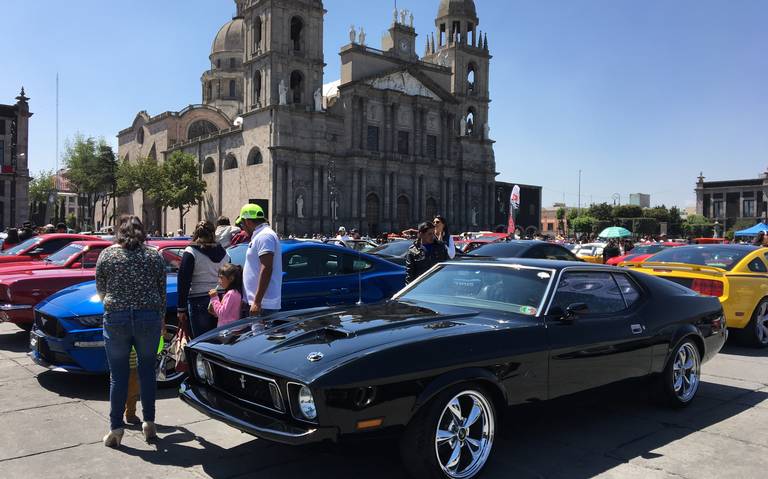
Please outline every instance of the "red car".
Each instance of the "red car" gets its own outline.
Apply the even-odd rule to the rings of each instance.
[[[113,244],[113,242],[101,240],[92,240],[90,241],[77,241],[73,242],[54,253],[43,260],[25,261],[20,261],[8,263],[0,263],[0,277],[10,274],[44,270],[67,269],[94,268],[96,260],[103,249]]]
[[[75,241],[85,241],[97,239],[93,236],[74,234],[62,234],[46,234],[33,237],[26,240],[4,251],[0,252],[0,264],[24,261],[41,260],[58,251],[67,245]]]
[[[94,280],[96,262],[100,253],[103,248],[83,251],[73,260],[71,251],[84,244],[67,246],[70,268],[53,268],[22,271],[0,272],[0,322],[12,322],[24,329],[31,329],[33,321],[33,308],[41,301],[64,288],[80,283]],[[147,244],[160,250],[171,270],[178,270],[183,249],[189,245],[189,241],[168,240],[150,241]],[[104,248],[112,244],[106,242]]]
[[[662,250],[673,247],[684,246],[682,243],[668,242],[663,243],[657,243],[637,245],[627,255],[612,258],[607,261],[606,264],[616,266],[624,262],[641,263]]]

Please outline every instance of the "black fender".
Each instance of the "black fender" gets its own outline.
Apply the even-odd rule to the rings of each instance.
[[[705,348],[705,342],[698,328],[691,324],[686,324],[678,328],[672,336],[666,355],[664,363],[665,368],[676,346],[684,339],[692,336],[699,349],[700,357],[703,359],[706,353]]]
[[[479,368],[466,368],[452,371],[451,371],[436,377],[425,387],[416,399],[411,414],[411,418],[417,414],[427,404],[443,391],[458,384],[472,382],[478,383],[488,386],[489,391],[493,395],[492,399],[496,408],[497,415],[501,416],[508,402],[507,394],[505,389],[497,376],[487,369]]]

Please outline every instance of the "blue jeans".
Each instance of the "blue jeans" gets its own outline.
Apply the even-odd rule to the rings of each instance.
[[[110,430],[124,428],[123,416],[127,400],[129,376],[129,358],[132,346],[137,352],[140,393],[144,421],[155,422],[156,382],[156,367],[157,353],[162,327],[162,314],[155,310],[130,310],[104,313],[103,332],[110,373]]]
[[[202,335],[216,328],[217,326],[217,318],[208,312],[208,307],[211,299],[207,295],[203,297],[190,297],[188,300],[188,314],[191,331],[190,332],[193,339]]]

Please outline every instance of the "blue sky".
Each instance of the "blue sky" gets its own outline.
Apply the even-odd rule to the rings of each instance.
[[[614,193],[647,192],[654,204],[687,206],[693,204],[693,187],[700,170],[710,179],[753,178],[768,167],[768,1],[757,0],[476,0],[481,30],[487,33],[493,59],[491,67],[491,125],[500,180],[543,185],[545,206],[556,201],[577,202],[578,170],[583,170],[582,203],[609,201]],[[31,129],[30,166],[33,171],[55,166],[55,76],[61,74],[61,145],[78,131],[116,143],[115,133],[130,125],[139,109],[155,114],[201,101],[200,75],[208,66],[209,49],[216,32],[234,13],[233,0],[70,0],[3,0],[4,38],[14,40],[6,45],[0,82],[0,103],[10,103],[24,84],[34,113]],[[393,0],[326,0],[325,50],[327,82],[339,78],[339,48],[347,42],[349,24],[364,26],[373,47],[390,24]],[[432,31],[439,0],[398,0],[399,7],[414,11],[420,53],[427,33]]]

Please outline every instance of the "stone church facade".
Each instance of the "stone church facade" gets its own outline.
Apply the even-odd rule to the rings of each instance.
[[[151,230],[174,231],[180,227],[188,233],[198,219],[215,219],[220,213],[234,219],[243,203],[261,203],[278,233],[299,235],[332,231],[342,225],[372,234],[408,229],[438,213],[447,217],[454,231],[488,229],[494,226],[495,184],[495,159],[488,125],[490,56],[487,39],[478,30],[479,21],[473,0],[440,0],[434,33],[428,35],[424,54],[419,58],[412,16],[407,12],[393,12],[393,21],[380,49],[367,46],[365,32],[350,29],[350,43],[341,48],[341,80],[323,86],[323,20],[325,11],[321,0],[236,0],[237,16],[220,30],[211,48],[211,68],[202,75],[202,104],[154,116],[140,111],[129,128],[119,132],[119,156],[126,161],[149,157],[159,161],[178,150],[196,155],[207,190],[203,203],[189,213],[181,226],[178,212],[158,210],[139,192],[120,200],[120,211],[142,215]]]

